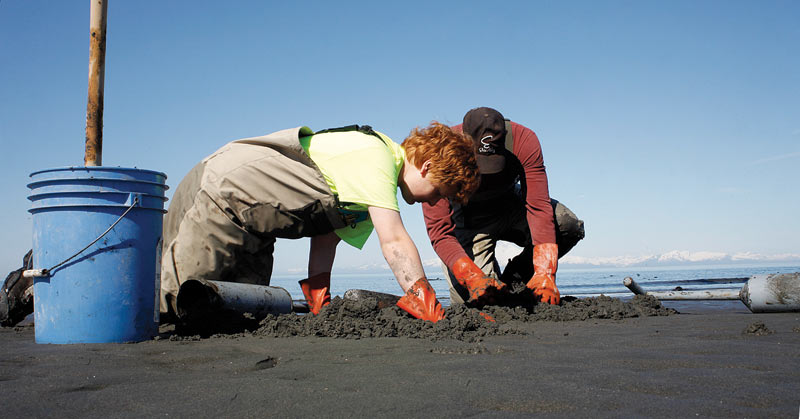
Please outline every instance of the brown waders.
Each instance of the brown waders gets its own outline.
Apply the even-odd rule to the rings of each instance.
[[[300,144],[298,137],[313,134],[308,127],[299,127],[273,133],[265,136],[236,140],[224,146],[195,166],[177,186],[164,222],[164,242],[161,273],[161,294],[160,309],[162,313],[176,312],[176,297],[181,284],[190,279],[224,281],[269,285],[272,271],[275,238],[296,238],[320,235],[345,226],[337,208],[337,200],[317,167]]]

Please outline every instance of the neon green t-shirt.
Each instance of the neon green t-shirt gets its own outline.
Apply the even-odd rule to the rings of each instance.
[[[374,136],[355,131],[316,134],[300,138],[301,144],[312,160],[316,163],[333,193],[337,195],[341,203],[348,203],[345,208],[354,211],[366,211],[369,205],[399,211],[397,196],[398,180],[405,156],[403,148],[382,133],[378,133],[385,141]],[[361,249],[374,228],[372,221],[368,218],[353,225],[335,230],[336,234],[343,240],[354,247]]]

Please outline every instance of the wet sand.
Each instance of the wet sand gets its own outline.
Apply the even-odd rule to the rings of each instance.
[[[506,308],[484,308],[497,322],[489,322],[474,309],[448,308],[449,323],[426,324],[406,317],[392,307],[372,311],[368,305],[349,305],[339,299],[333,309],[314,318],[306,316],[271,317],[261,322],[246,323],[247,329],[207,337],[164,325],[159,339],[133,344],[36,345],[32,326],[0,329],[0,388],[4,417],[115,417],[148,416],[303,417],[307,416],[516,417],[535,415],[554,417],[596,416],[603,417],[797,417],[800,406],[800,313],[752,314],[740,303],[666,303],[680,314],[645,301],[574,301],[566,310],[518,311]],[[559,317],[584,311],[578,319]]]

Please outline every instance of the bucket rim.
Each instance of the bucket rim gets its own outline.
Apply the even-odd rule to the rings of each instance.
[[[164,182],[156,182],[147,180],[129,179],[103,178],[104,177],[95,177],[91,178],[73,178],[41,179],[33,180],[25,186],[32,190],[54,185],[52,184],[61,184],[70,185],[70,182],[77,180],[90,180],[94,182],[101,181],[125,183],[145,185],[148,185],[159,188],[163,188],[165,191],[170,189],[168,185]]]
[[[37,175],[50,172],[74,171],[100,171],[135,172],[163,176],[166,180],[167,176],[164,172],[133,167],[109,166],[61,166],[59,167],[49,168],[35,171],[29,174],[29,177],[33,177]]]
[[[95,204],[68,204],[66,205],[34,207],[27,209],[30,214],[36,214],[57,209],[68,210],[76,210],[80,208],[91,208],[95,209],[116,208],[126,208],[130,205]],[[132,207],[133,210],[144,210],[157,211],[165,214],[169,211],[163,208],[143,206]]]
[[[30,193],[27,198],[28,200],[33,201],[52,198],[74,198],[78,194],[82,195],[103,196],[108,196],[113,194],[122,195],[126,195],[137,194],[146,197],[161,200],[165,202],[169,200],[165,195],[157,195],[149,193],[114,191],[60,191],[58,192]]]

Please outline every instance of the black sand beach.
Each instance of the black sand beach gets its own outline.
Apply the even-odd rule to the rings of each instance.
[[[32,325],[0,329],[0,388],[4,417],[128,417],[155,416],[186,417],[308,417],[399,417],[519,417],[535,415],[553,417],[797,417],[800,406],[800,313],[752,314],[739,302],[666,304],[681,313],[650,307],[650,302],[573,302],[589,312],[580,319],[559,321],[558,316],[512,315],[510,309],[485,309],[496,321],[493,326],[474,310],[447,309],[449,318],[459,318],[459,332],[450,332],[414,320],[401,318],[392,306],[378,313],[380,328],[364,324],[346,327],[353,309],[341,306],[314,319],[270,318],[240,333],[210,336],[177,334],[171,326],[163,326],[159,339],[133,344],[37,345]],[[364,337],[387,329],[395,321],[397,337]],[[622,310],[608,310],[609,304]]]

